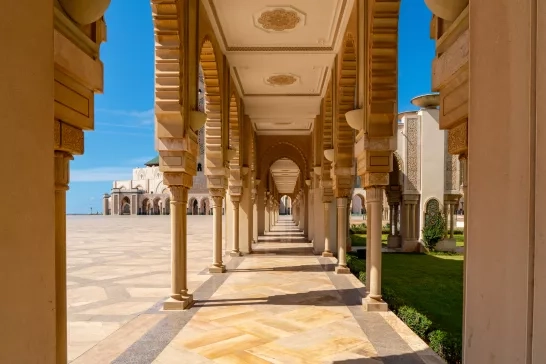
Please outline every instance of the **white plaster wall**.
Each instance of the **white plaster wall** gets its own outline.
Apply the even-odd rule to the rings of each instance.
[[[441,206],[443,206],[445,169],[445,149],[446,135],[447,131],[440,130],[438,125],[439,113],[439,109],[425,109],[417,112],[421,119],[421,166],[421,190],[420,211],[419,222],[420,220],[419,233],[421,239],[421,232],[424,219],[425,206],[428,200],[432,198],[437,198]]]

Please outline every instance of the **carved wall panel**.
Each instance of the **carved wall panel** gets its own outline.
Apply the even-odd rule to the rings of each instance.
[[[418,118],[406,118],[406,133],[407,137],[406,146],[406,172],[404,186],[404,190],[408,192],[420,192],[420,162],[421,158],[420,153],[420,122]]]

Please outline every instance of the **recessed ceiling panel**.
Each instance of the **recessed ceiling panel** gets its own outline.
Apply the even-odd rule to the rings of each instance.
[[[221,39],[228,52],[268,47],[307,47],[328,50],[334,46],[336,39],[343,30],[343,14],[353,2],[348,0],[294,0],[289,2],[274,0],[205,0],[208,12],[212,14],[213,22],[217,24]]]

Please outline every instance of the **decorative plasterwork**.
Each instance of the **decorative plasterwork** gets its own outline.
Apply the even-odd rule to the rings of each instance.
[[[446,192],[458,191],[460,188],[460,184],[458,180],[459,176],[459,165],[458,156],[450,154],[448,151],[447,143],[446,142],[445,153],[445,175],[444,179],[445,183],[445,188],[444,186]]]
[[[237,86],[237,88],[241,91],[240,93],[243,97],[254,96],[280,97],[293,96],[313,96],[317,97],[322,96],[325,88],[330,71],[329,67],[324,67],[322,75],[320,78],[320,83],[316,89],[315,87],[316,92],[312,93],[299,93],[295,92],[289,93],[277,93],[273,94],[267,93],[247,93],[244,88],[242,80],[237,67],[233,67],[233,72]],[[269,83],[268,81],[271,77],[275,77],[280,75],[273,75],[264,81],[267,85],[278,86]],[[289,76],[295,77],[296,81],[291,84],[293,84],[301,78],[295,75],[290,74]]]
[[[407,136],[406,149],[406,156],[407,166],[406,170],[405,191],[419,192],[420,182],[420,158],[419,137],[420,131],[418,118],[406,118],[406,132]]]
[[[271,10],[268,8],[255,16],[255,25],[262,30],[280,32],[295,29],[299,24],[303,25],[305,22],[305,14],[292,7],[280,8],[278,7]]]
[[[266,84],[270,85],[271,86],[287,86],[291,85],[295,83],[299,80],[299,77],[289,74],[276,74],[278,75],[273,75],[269,77],[265,80]]]
[[[456,126],[448,131],[448,150],[450,154],[460,154],[465,153],[468,147],[467,142],[467,122],[463,122],[463,123]]]

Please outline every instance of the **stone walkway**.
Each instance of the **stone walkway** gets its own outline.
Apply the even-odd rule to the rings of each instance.
[[[335,259],[312,256],[312,247],[290,221],[284,220],[270,233],[263,237],[253,246],[254,254],[232,259],[227,262],[228,274],[208,275],[205,268],[210,264],[211,238],[206,226],[211,223],[210,217],[195,217],[188,223],[194,230],[189,243],[190,285],[197,303],[185,312],[161,312],[161,302],[168,294],[168,228],[165,236],[143,237],[150,233],[150,220],[159,225],[169,223],[169,219],[162,217],[141,217],[133,219],[134,228],[125,231],[125,240],[105,241],[108,231],[100,232],[104,236],[94,252],[84,248],[85,242],[69,245],[70,264],[80,255],[88,265],[69,273],[70,280],[88,293],[81,295],[99,297],[99,302],[77,301],[73,292],[70,296],[70,326],[82,331],[69,333],[72,339],[90,346],[83,349],[84,344],[72,348],[73,363],[362,363],[443,363],[436,355],[392,313],[369,313],[362,310],[361,302],[364,291],[362,284],[352,275],[334,275]],[[78,341],[78,335],[85,337],[86,330],[97,331],[96,326],[102,327],[95,336],[102,336],[91,345],[93,338]],[[93,285],[85,285],[81,278],[86,275],[96,276]],[[125,225],[131,217],[104,217]],[[124,252],[126,261],[107,256]],[[69,230],[69,243],[80,232]],[[158,239],[162,239],[162,249],[154,248]],[[118,230],[109,232],[116,237]]]

